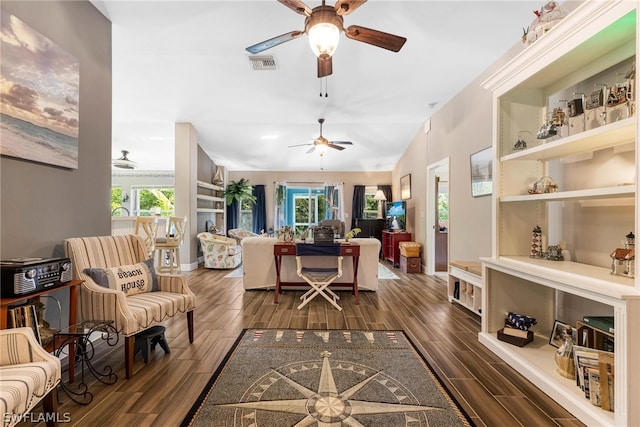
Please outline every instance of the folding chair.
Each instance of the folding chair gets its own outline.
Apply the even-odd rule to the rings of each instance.
[[[338,278],[342,276],[342,260],[340,243],[330,243],[314,244],[298,243],[296,246],[297,275],[308,283],[312,288],[299,298],[303,301],[297,308],[300,309],[318,295],[323,297],[339,310],[343,310],[337,302],[339,296],[327,287]],[[305,267],[302,263],[309,258],[318,256],[331,257],[335,257],[337,263],[337,267],[315,267],[309,266]]]

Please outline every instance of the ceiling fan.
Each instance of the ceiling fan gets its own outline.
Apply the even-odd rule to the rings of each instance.
[[[322,126],[324,122],[324,118],[319,118],[318,121],[320,125],[320,136],[311,143],[293,145],[289,146],[289,148],[309,145],[313,145],[307,152],[307,154],[317,151],[322,157],[326,151],[327,147],[339,150],[343,150],[346,148],[340,145],[353,145],[353,143],[349,141],[330,141],[323,137],[322,132]]]
[[[343,28],[343,15],[348,15],[366,2],[366,0],[338,0],[334,7],[325,5],[325,0],[322,0],[322,5],[311,9],[300,0],[277,0],[299,14],[306,16],[304,31],[295,30],[261,42],[246,48],[251,54],[256,54],[283,43],[297,38],[306,33],[309,37],[311,48],[317,56],[318,79],[332,74],[332,56],[338,44],[340,33],[344,32],[347,38],[366,43],[396,52],[400,50],[406,41],[405,37],[395,35],[355,25]]]
[[[135,169],[136,167],[136,162],[129,160],[127,156],[130,153],[126,150],[121,150],[122,155],[120,158],[114,159],[112,161],[112,165],[119,168],[126,169]]]

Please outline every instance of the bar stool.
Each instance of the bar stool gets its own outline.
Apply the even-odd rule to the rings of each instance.
[[[146,248],[148,253],[149,258],[153,258],[155,253],[155,246],[157,237],[158,223],[158,217],[147,216],[145,217],[137,216],[135,226],[135,234],[142,237]]]
[[[155,243],[155,251],[158,256],[157,266],[156,268],[158,273],[167,272],[171,274],[180,271],[180,255],[179,248],[183,241],[186,227],[187,217],[175,217],[171,216],[168,222],[167,234],[165,238],[156,238]]]

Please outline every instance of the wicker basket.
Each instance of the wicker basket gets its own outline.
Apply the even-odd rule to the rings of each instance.
[[[555,359],[557,367],[556,369],[557,373],[566,378],[571,379],[575,379],[575,365],[573,357],[571,356],[568,357],[562,356],[556,353],[555,355]]]

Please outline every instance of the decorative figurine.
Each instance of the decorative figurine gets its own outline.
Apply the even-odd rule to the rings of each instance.
[[[532,231],[532,242],[530,256],[532,258],[540,258],[542,253],[542,232],[540,227],[536,225]]]
[[[546,252],[545,257],[547,260],[558,261],[563,261],[564,259],[563,255],[562,254],[562,247],[559,245],[550,245],[547,250],[547,254]]]
[[[611,274],[632,278],[635,277],[634,265],[635,255],[635,235],[631,232],[625,236],[625,240],[622,241],[624,248],[617,248],[609,255],[612,259]]]
[[[523,134],[529,134],[531,137],[531,133],[528,131],[520,131],[518,134],[517,142],[514,144],[513,149],[515,151],[523,150],[523,149],[527,148],[527,144],[525,135]]]

